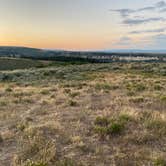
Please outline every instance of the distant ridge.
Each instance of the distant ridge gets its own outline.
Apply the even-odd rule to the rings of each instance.
[[[11,46],[0,46],[0,57],[8,57],[21,58],[36,59],[40,60],[44,60],[71,61],[92,62],[103,62],[124,61],[152,61],[150,62],[157,61],[166,61],[166,50],[148,50],[128,49],[120,49],[106,50],[76,51],[56,50],[33,48],[25,47]]]
[[[28,47],[22,46],[0,46],[0,50],[1,52],[4,51],[12,51],[10,52],[15,51],[19,52],[26,51],[35,51],[36,53],[38,52],[42,53],[40,52],[94,52],[98,53],[99,51],[99,53],[103,52],[104,53],[153,53],[151,54],[156,53],[154,54],[159,53],[166,54],[166,49],[152,49],[154,50],[146,49],[109,49],[93,50],[84,50],[86,51],[82,50],[83,51],[77,50],[71,50],[55,49],[39,48]]]
[[[153,49],[155,50],[148,50],[144,49],[146,50],[142,49],[144,50],[138,49],[113,49],[107,50],[108,49],[104,50],[99,50],[99,52],[103,52],[112,53],[116,52],[117,53],[153,53],[151,54],[156,53],[154,54],[158,53],[161,54],[159,53],[163,54],[166,54],[166,49],[159,50],[155,49],[157,50]]]

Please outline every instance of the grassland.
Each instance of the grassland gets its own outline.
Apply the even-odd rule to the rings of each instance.
[[[115,63],[105,64],[87,64],[77,65],[58,63],[51,63],[44,66],[35,68],[10,70],[0,70],[0,165],[5,166],[71,166],[108,166],[112,165],[119,166],[144,166],[142,165],[162,166],[166,165],[166,63]]]

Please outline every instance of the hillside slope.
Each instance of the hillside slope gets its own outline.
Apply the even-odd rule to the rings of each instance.
[[[12,58],[0,57],[0,70],[8,70],[23,69],[33,68],[36,67],[34,68],[38,67],[42,67],[47,66],[48,62],[47,63],[43,61],[34,60],[19,58]]]

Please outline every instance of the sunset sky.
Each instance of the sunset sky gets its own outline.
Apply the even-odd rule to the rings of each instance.
[[[166,1],[148,0],[0,0],[0,45],[5,46],[24,46],[42,48],[77,50],[89,50],[112,49],[166,49]]]

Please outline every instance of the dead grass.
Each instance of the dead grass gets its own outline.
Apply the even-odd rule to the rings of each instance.
[[[94,165],[105,166],[114,165],[118,166],[139,165],[165,166],[166,151],[165,147],[166,137],[166,101],[165,103],[166,78],[159,72],[164,69],[165,64],[157,64],[154,68],[153,64],[123,64],[113,63],[111,64],[94,64],[62,66],[39,69],[35,69],[0,72],[0,77],[5,75],[5,80],[0,82],[0,161],[1,165],[6,166],[13,164],[15,166],[57,166]],[[154,69],[148,74],[150,68]]]

